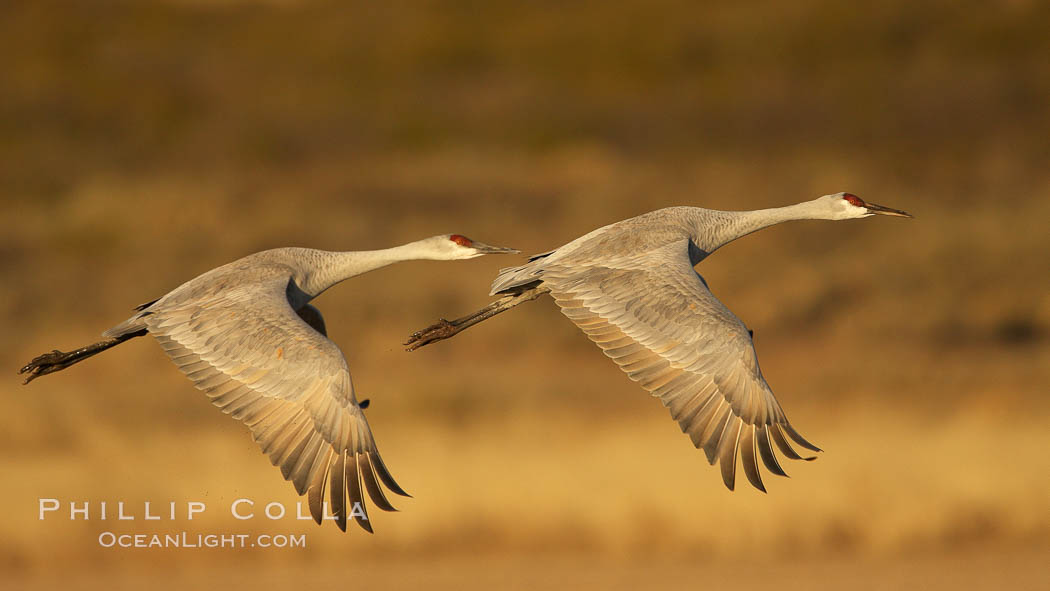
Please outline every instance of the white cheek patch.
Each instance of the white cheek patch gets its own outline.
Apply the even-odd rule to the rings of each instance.
[[[867,208],[856,206],[846,200],[842,200],[842,202],[847,218],[857,218],[866,217],[873,215]]]

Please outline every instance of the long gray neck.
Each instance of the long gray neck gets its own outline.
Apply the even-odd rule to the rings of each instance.
[[[788,206],[751,211],[719,211],[698,209],[693,221],[695,230],[694,241],[699,248],[707,254],[736,239],[764,228],[787,221],[807,219],[832,219],[826,209],[817,201],[810,201]]]
[[[316,265],[307,271],[301,279],[301,289],[312,298],[338,283],[355,276],[399,262],[427,258],[417,247],[416,243],[411,243],[386,249],[367,251],[334,252],[320,251]]]

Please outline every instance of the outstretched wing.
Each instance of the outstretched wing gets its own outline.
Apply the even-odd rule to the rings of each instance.
[[[393,479],[380,456],[369,425],[355,397],[347,363],[336,345],[301,319],[291,307],[287,294],[289,274],[278,272],[263,281],[237,286],[217,282],[198,286],[183,297],[166,298],[145,312],[144,322],[177,366],[224,412],[245,423],[264,452],[301,495],[306,494],[313,519],[321,524],[325,487],[330,488],[331,510],[340,529],[345,531],[348,511],[365,530],[371,531],[361,485],[380,509],[394,511],[379,482],[396,494],[408,496]]]
[[[663,402],[697,448],[703,448],[711,465],[719,461],[724,482],[731,491],[734,487],[738,449],[746,476],[754,487],[765,490],[758,468],[759,455],[769,472],[785,476],[772,449],[771,440],[791,459],[804,459],[788,444],[787,437],[809,450],[821,451],[794,431],[761,373],[750,334],[742,322],[712,295],[689,261],[687,239],[633,256],[576,266],[544,266],[541,277],[563,312],[635,381]]]

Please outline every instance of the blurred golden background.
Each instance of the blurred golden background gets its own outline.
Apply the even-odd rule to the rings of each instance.
[[[4,521],[0,522],[0,587],[258,587],[261,583],[428,588],[635,588],[649,586],[812,589],[1045,588],[1049,537],[1050,231],[1050,4],[1033,0],[848,3],[814,0],[737,4],[675,0],[640,2],[58,2],[43,0],[0,7],[0,197],[3,207],[0,360],[10,373],[0,386]],[[201,272],[264,248],[295,245],[337,250],[377,249],[449,231],[530,253],[546,251],[604,224],[672,204],[748,210],[784,205],[843,190],[913,213],[917,219],[787,223],[729,245],[699,267],[717,296],[753,329],[764,372],[798,430],[826,450],[815,463],[785,465],[792,479],[767,479],[767,496],[740,483],[732,494],[658,403],[620,373],[545,297],[419,353],[403,353],[400,343],[415,329],[484,306],[490,279],[520,257],[488,257],[456,263],[405,263],[355,279],[318,298],[332,337],[346,354],[384,457],[413,498],[400,501],[397,515],[371,511],[375,536],[301,521],[232,520],[225,508],[239,496],[294,507],[297,497],[238,424],[211,407],[149,339],[138,339],[23,389],[14,371],[40,351],[80,347],[148,301]],[[106,550],[96,542],[101,532],[307,533],[306,550]],[[209,503],[199,520],[144,522],[37,520],[38,498],[97,501]]]

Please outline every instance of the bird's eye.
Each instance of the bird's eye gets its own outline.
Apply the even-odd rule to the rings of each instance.
[[[461,235],[455,234],[448,237],[451,241],[461,246],[466,247],[470,247],[473,242],[468,238]]]
[[[865,207],[866,203],[855,195],[848,193],[843,194],[843,199],[855,206],[860,207]]]

